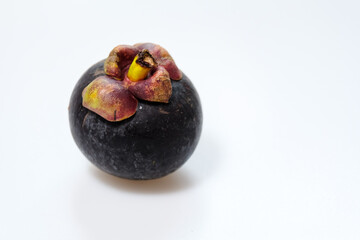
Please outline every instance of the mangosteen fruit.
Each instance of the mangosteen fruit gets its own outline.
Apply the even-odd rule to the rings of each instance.
[[[69,117],[71,132],[76,144],[87,159],[100,169],[112,175],[123,178],[143,180],[160,178],[174,172],[187,161],[194,151],[198,143],[202,127],[202,112],[200,100],[197,92],[189,78],[179,70],[170,54],[160,46],[149,42],[132,45],[119,45],[112,50],[107,58],[91,66],[83,75],[77,83],[72,93],[69,106]]]

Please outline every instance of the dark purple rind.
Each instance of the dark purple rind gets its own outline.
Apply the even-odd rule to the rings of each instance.
[[[184,74],[182,80],[172,82],[173,92],[169,103],[157,103],[139,100],[137,113],[128,119],[118,122],[110,122],[82,106],[81,91],[97,76],[104,74],[101,70],[105,61],[101,61],[90,68],[81,78],[76,85],[71,97],[69,108],[69,117],[71,132],[76,143],[85,156],[95,165],[102,170],[108,173],[119,177],[131,179],[153,179],[162,177],[174,171],[184,164],[194,151],[200,137],[202,125],[202,111],[199,97],[190,80]]]

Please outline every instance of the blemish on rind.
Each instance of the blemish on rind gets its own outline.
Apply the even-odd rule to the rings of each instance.
[[[86,120],[88,116],[89,112],[88,111],[84,117],[83,121],[82,122],[82,128],[83,128]]]
[[[105,73],[104,69],[102,67],[101,69],[97,69],[93,74],[94,78],[95,77],[99,75],[104,75]]]
[[[161,108],[159,110],[160,113],[164,114],[168,114],[170,113],[166,111]]]

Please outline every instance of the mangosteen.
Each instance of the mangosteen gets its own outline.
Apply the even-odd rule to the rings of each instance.
[[[193,153],[198,143],[202,127],[202,112],[200,100],[196,90],[188,77],[178,69],[173,59],[165,49],[158,45],[150,43],[143,43],[132,45],[119,45],[112,50],[107,58],[91,66],[83,75],[77,83],[72,93],[69,106],[69,118],[72,135],[78,147],[88,160],[100,169],[110,174],[121,178],[146,180],[160,178],[173,172],[183,165]]]

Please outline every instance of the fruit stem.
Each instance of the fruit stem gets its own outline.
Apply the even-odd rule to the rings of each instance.
[[[136,55],[131,65],[130,66],[128,73],[128,77],[130,80],[135,82],[138,81],[145,79],[152,68],[157,66],[157,64],[155,60],[146,48]]]

